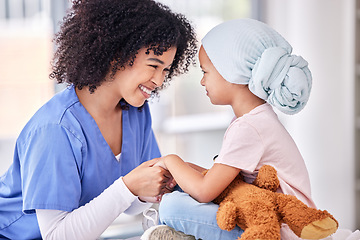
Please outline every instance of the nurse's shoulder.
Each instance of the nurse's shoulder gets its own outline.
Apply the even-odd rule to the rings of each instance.
[[[73,108],[79,107],[80,103],[75,92],[74,88],[70,86],[66,88],[60,92],[56,94],[46,103],[39,109],[35,113],[30,119],[25,126],[19,135],[21,136],[30,134],[38,129],[44,128],[50,125],[57,125],[60,127],[62,127],[69,117],[75,119]],[[76,126],[76,120],[72,122],[74,122]]]

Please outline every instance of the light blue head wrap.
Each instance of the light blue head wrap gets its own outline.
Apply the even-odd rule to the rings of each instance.
[[[301,56],[291,55],[292,49],[291,45],[278,33],[264,23],[251,19],[238,19],[225,22],[213,28],[202,40],[202,44],[209,58],[219,73],[229,82],[237,84],[248,84],[250,91],[257,96],[267,101],[281,111],[287,114],[294,114],[303,109],[309,99],[312,83],[312,78],[307,62]]]

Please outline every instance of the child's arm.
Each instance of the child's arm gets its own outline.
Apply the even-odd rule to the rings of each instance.
[[[185,163],[187,164],[194,169],[201,173],[203,173],[206,169],[207,171],[207,169],[192,163],[188,162]]]
[[[232,181],[239,173],[240,169],[229,166],[223,164],[219,164],[215,163],[205,176],[202,173],[187,164],[179,157],[176,155],[167,155],[160,159],[172,175],[177,183],[181,188],[195,199],[200,202],[209,202],[216,198]]]

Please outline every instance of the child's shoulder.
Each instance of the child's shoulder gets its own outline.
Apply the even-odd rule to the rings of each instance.
[[[240,117],[233,120],[228,128],[228,131],[236,131],[236,129],[242,129],[249,128],[257,132],[262,132],[264,129],[269,128],[274,128],[283,127],[277,115],[274,111],[271,105],[267,103],[265,103],[253,109],[253,110],[246,114]]]
[[[236,118],[235,117],[231,123],[232,124],[247,124],[251,123],[255,121],[261,121],[273,118],[276,118],[277,120],[277,116],[273,109],[271,105],[267,103],[265,103],[263,104],[258,106],[253,109],[249,112],[240,117]]]

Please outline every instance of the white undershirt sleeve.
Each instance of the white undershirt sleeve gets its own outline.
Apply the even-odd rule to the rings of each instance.
[[[125,210],[124,213],[130,215],[136,215],[141,213],[145,210],[149,208],[153,205],[153,203],[143,202],[138,199],[140,198],[135,198],[137,199],[133,201],[130,207]]]
[[[82,240],[97,239],[120,214],[130,207],[133,202],[137,204],[138,198],[132,194],[126,186],[121,178],[119,178],[100,195],[85,205],[70,212],[56,210],[42,209],[36,209],[37,218],[43,239],[67,239]],[[134,206],[135,209],[139,209],[139,206]]]

